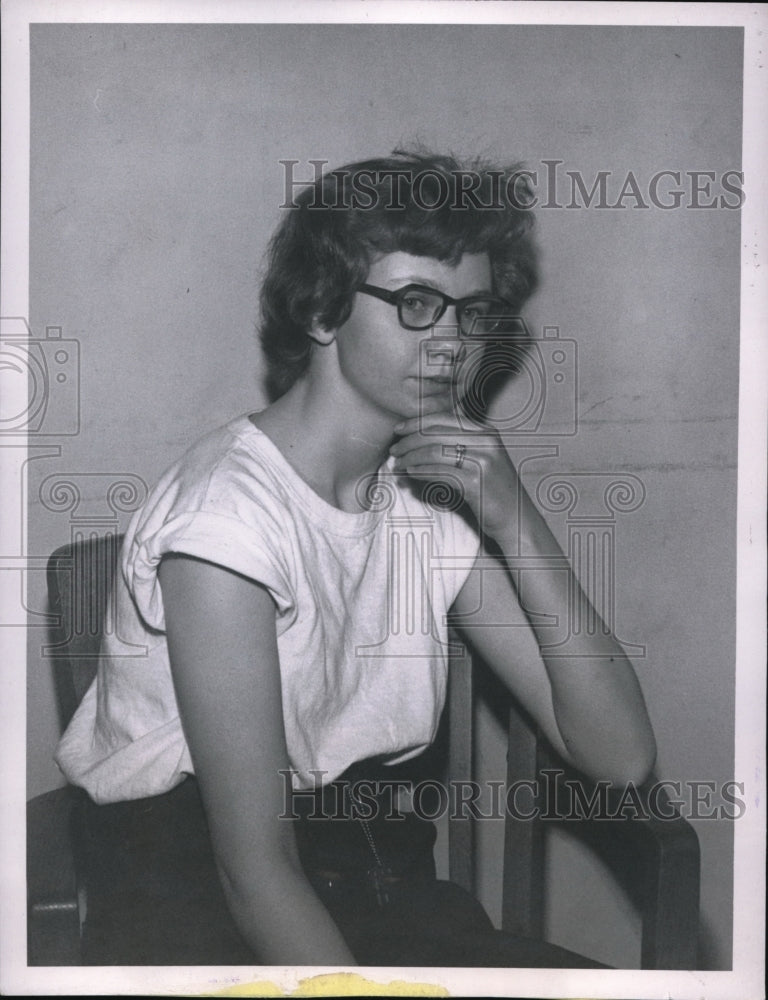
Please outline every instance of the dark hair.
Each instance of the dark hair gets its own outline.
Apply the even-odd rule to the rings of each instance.
[[[390,157],[354,163],[328,172],[296,196],[270,243],[267,274],[261,290],[261,341],[269,367],[268,382],[273,397],[283,394],[308,368],[312,342],[306,334],[315,319],[326,329],[340,328],[350,315],[356,290],[365,280],[376,255],[400,251],[458,264],[464,254],[488,252],[496,293],[508,299],[518,311],[536,285],[535,257],[529,235],[533,220],[524,197],[530,193],[520,165],[499,168],[479,159],[463,164],[453,156],[397,151]]]

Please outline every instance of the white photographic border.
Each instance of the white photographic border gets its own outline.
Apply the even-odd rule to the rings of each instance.
[[[372,0],[296,0],[280,4],[245,0],[3,0],[2,235],[2,316],[28,316],[29,192],[29,23],[145,22],[248,23],[266,22],[512,24],[734,25],[744,27],[744,120],[743,165],[748,193],[742,216],[741,328],[740,357],[736,698],[737,730],[735,769],[750,808],[735,826],[733,968],[732,972],[520,970],[360,969],[347,970],[376,983],[430,984],[464,996],[695,998],[734,1000],[763,996],[765,799],[765,618],[766,378],[768,355],[768,286],[765,255],[768,208],[768,100],[768,13],[760,4],[529,3],[446,0],[391,2]],[[0,987],[5,995],[211,994],[236,985],[254,984],[249,995],[261,995],[257,983],[274,983],[288,995],[304,980],[333,971],[325,968],[27,968],[24,855],[25,639],[22,629],[0,629],[4,690],[0,711],[3,738],[1,799],[2,809],[0,887]],[[19,492],[24,447],[0,447],[0,496]],[[8,588],[19,587],[16,573],[0,573],[0,601],[14,599]],[[328,995],[337,995],[340,981],[327,979]],[[0,570],[10,550],[0,539]]]

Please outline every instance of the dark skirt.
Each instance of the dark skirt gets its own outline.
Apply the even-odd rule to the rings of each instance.
[[[87,888],[87,911],[83,931],[83,956],[86,965],[259,965],[261,959],[244,943],[228,910],[216,870],[205,817],[196,782],[190,778],[167,795],[99,807],[83,797],[76,821],[76,840],[80,846],[78,863]],[[435,879],[432,852],[435,836],[434,825],[411,814],[397,821],[380,816],[368,822],[368,830],[355,818],[316,819],[305,799],[297,802],[296,834],[301,859],[308,876],[360,965],[383,966],[597,968],[606,967],[554,945],[512,936],[495,929],[481,905],[457,885]]]

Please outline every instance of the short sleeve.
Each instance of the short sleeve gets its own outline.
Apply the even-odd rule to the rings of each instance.
[[[164,631],[165,625],[162,597],[157,574],[159,564],[164,554],[175,553],[196,557],[234,571],[263,585],[274,599],[278,613],[278,632],[289,626],[295,604],[284,557],[263,533],[230,517],[207,511],[196,511],[176,514],[148,537],[136,537],[124,555],[123,570],[127,584],[142,618],[153,629]]]
[[[157,572],[162,557],[171,553],[191,556],[227,568],[265,586],[276,603],[278,635],[292,624],[296,611],[291,520],[279,487],[267,464],[235,441],[215,437],[204,439],[160,480],[142,509],[136,512],[127,533],[122,554],[122,573],[140,616],[151,629],[165,630],[164,610]]]

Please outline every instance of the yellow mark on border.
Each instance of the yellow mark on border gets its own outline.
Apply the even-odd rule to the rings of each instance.
[[[286,993],[273,982],[264,981],[236,984],[215,992],[200,994],[204,996],[227,997],[332,997],[359,996],[447,997],[451,995],[446,988],[438,984],[423,983],[394,980],[384,983],[373,981],[355,973],[340,972],[316,975],[302,980],[292,992]]]

